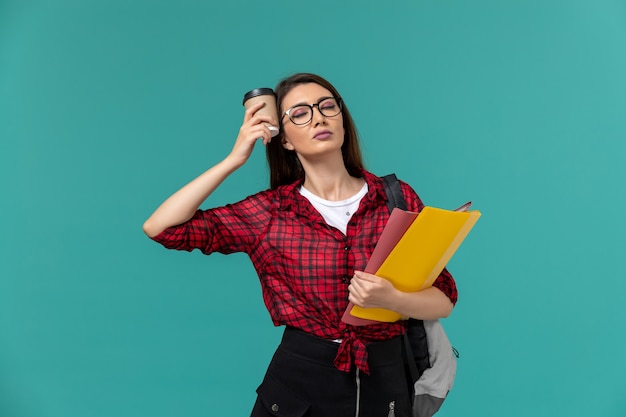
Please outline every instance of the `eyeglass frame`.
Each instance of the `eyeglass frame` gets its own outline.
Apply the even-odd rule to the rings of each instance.
[[[297,126],[303,126],[311,122],[313,118],[314,111],[314,107],[317,107],[318,111],[322,116],[327,117],[334,117],[338,115],[343,112],[343,101],[341,97],[328,96],[321,98],[318,102],[311,105],[305,103],[297,104],[284,111],[282,115],[281,121],[286,115],[292,123]],[[309,107],[310,111],[311,118],[303,123],[295,123],[290,114],[290,113],[295,107]],[[329,99],[334,99],[339,107],[339,111],[335,115],[329,116],[325,115],[322,110],[319,106],[322,102]]]

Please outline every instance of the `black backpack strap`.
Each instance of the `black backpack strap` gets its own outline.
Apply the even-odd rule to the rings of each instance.
[[[396,207],[406,211],[407,207],[406,202],[403,195],[400,184],[395,174],[392,173],[387,175],[382,178],[385,184],[385,188],[387,195],[388,200],[387,203],[390,212]]]
[[[409,374],[413,382],[417,381],[426,368],[430,368],[428,348],[425,329],[422,320],[413,319],[409,319],[407,333],[403,336],[404,342],[403,350],[409,370]],[[400,184],[395,174],[388,174],[382,178],[385,184],[385,188],[388,200],[387,205],[390,212],[396,207],[405,210],[407,209],[406,201],[402,192]]]

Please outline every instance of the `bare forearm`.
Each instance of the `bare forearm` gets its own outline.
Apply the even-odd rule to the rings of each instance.
[[[369,308],[383,308],[397,312],[404,316],[419,319],[429,320],[447,317],[451,313],[453,305],[448,296],[436,287],[432,287],[416,292],[403,292],[398,290],[386,279],[360,271],[356,271],[349,286],[349,300],[360,307]]]
[[[143,230],[148,236],[153,237],[157,235],[169,227],[183,223],[191,218],[199,207],[232,172],[237,169],[240,165],[231,158],[226,158],[177,191],[161,204],[149,218],[143,223]]]
[[[391,301],[390,309],[391,309],[405,316],[418,319],[429,320],[448,317],[452,311],[453,305],[449,298],[440,290],[434,286],[417,292],[397,292]]]

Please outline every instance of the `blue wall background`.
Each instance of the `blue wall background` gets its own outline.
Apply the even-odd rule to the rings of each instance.
[[[242,119],[241,94],[252,88],[271,85],[295,71],[317,72],[331,80],[342,93],[359,126],[369,169],[379,174],[394,172],[412,184],[427,204],[450,208],[470,198],[484,215],[449,265],[457,280],[461,299],[445,325],[460,354],[457,382],[439,416],[626,416],[624,302],[626,134],[626,2],[615,0],[435,1],[355,2],[152,1],[0,0],[0,213],[2,220],[0,278],[0,415],[4,417],[103,417],[248,415],[258,385],[279,337],[262,303],[255,273],[246,257],[168,252],[144,237],[140,224],[166,196],[229,153]],[[261,145],[248,164],[229,178],[207,204],[229,203],[265,187],[268,179]]]

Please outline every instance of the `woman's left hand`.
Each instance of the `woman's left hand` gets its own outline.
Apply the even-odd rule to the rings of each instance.
[[[389,308],[393,303],[394,296],[397,291],[393,285],[387,280],[372,274],[359,271],[355,271],[355,273],[348,288],[349,292],[349,301],[358,306],[365,308]]]

